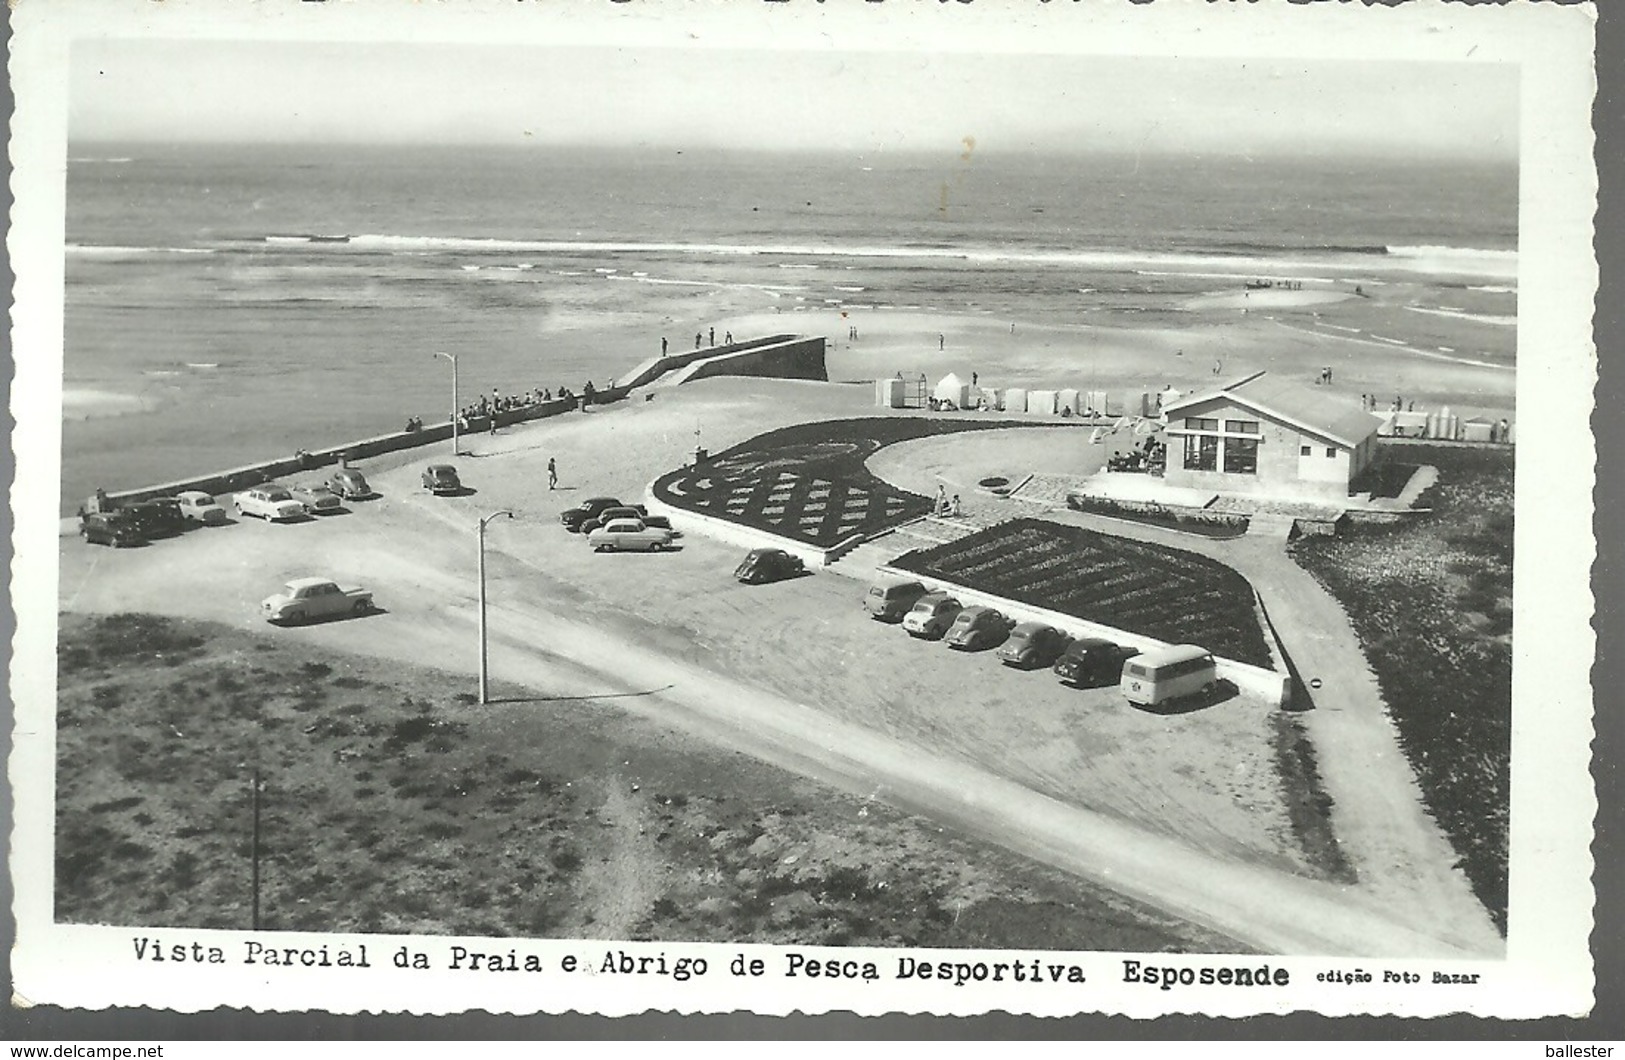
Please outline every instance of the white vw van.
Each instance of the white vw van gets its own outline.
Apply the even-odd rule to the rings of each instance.
[[[1130,659],[1123,666],[1120,687],[1130,704],[1154,706],[1189,696],[1211,692],[1216,684],[1216,666],[1212,654],[1200,646],[1183,644],[1150,651]]]

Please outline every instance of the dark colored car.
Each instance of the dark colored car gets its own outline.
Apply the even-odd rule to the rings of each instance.
[[[918,598],[902,620],[903,628],[912,636],[927,639],[937,639],[944,635],[962,609],[961,603],[954,597],[943,591],[933,591]]]
[[[806,571],[802,559],[781,549],[761,548],[750,551],[733,573],[738,581],[749,584],[760,584],[799,576]]]
[[[138,546],[147,543],[135,522],[120,512],[88,513],[81,522],[79,531],[88,543],[122,547]]]
[[[141,536],[147,539],[177,535],[186,531],[186,521],[177,501],[169,496],[139,501],[123,506],[120,510],[134,525]]]
[[[965,608],[960,612],[943,638],[948,647],[969,651],[979,650],[997,645],[1004,641],[1015,623],[994,608],[978,605]]]
[[[863,601],[864,608],[876,619],[895,622],[900,621],[927,592],[925,586],[917,581],[877,581],[870,586]]]
[[[584,500],[581,504],[563,511],[560,517],[561,523],[571,533],[581,532],[583,523],[600,515],[607,509],[625,507],[617,497],[595,497]]]
[[[1124,661],[1139,654],[1139,649],[1121,646],[1111,641],[1099,638],[1083,638],[1072,643],[1053,664],[1053,671],[1063,682],[1079,687],[1093,687],[1117,684],[1120,679]]]
[[[589,535],[592,531],[606,527],[614,519],[635,519],[644,522],[646,526],[654,525],[647,521],[645,508],[641,505],[620,505],[604,509],[596,515],[584,519],[580,522],[578,532]]]
[[[437,464],[426,467],[422,474],[422,486],[435,495],[454,494],[461,492],[462,486],[455,468],[446,464]]]
[[[1071,642],[1070,636],[1055,627],[1036,622],[1025,622],[1017,625],[1005,643],[1000,646],[996,654],[1005,665],[1026,669],[1048,668],[1062,654]]]

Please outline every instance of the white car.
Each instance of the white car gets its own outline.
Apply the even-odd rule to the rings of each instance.
[[[375,608],[371,591],[357,587],[342,587],[328,579],[313,577],[291,579],[281,592],[262,601],[261,611],[264,618],[271,623],[295,623],[348,614],[368,614]]]
[[[237,493],[234,498],[234,506],[240,516],[253,516],[272,521],[297,519],[306,517],[307,513],[304,505],[293,497],[287,488],[277,484],[267,485]]]
[[[640,519],[619,518],[590,533],[588,537],[589,544],[596,551],[660,551],[670,546],[673,533],[667,529],[646,526]]]
[[[226,511],[210,494],[200,491],[191,490],[179,492],[175,497],[182,516],[188,521],[206,525],[217,525],[226,523],[229,519]]]

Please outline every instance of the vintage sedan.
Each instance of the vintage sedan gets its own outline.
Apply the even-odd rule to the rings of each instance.
[[[110,511],[103,513],[88,513],[81,521],[79,532],[85,539],[87,543],[108,545],[114,547],[131,547],[146,544],[146,539],[135,522],[121,512]]]
[[[343,509],[343,503],[340,497],[329,489],[325,484],[305,484],[292,487],[289,491],[293,497],[304,505],[309,512],[317,515],[334,513]]]
[[[594,551],[660,551],[670,546],[672,539],[670,530],[646,527],[640,519],[617,519],[597,530],[591,532],[588,539]]]
[[[149,540],[184,533],[187,524],[174,497],[154,497],[121,506],[118,510],[132,521],[143,536]]]
[[[611,508],[624,507],[618,498],[610,497],[593,497],[561,512],[560,519],[562,525],[570,532],[583,532],[583,524],[590,520],[595,519],[606,510]]]
[[[352,468],[341,468],[333,472],[327,483],[327,487],[341,498],[350,500],[371,498],[375,493],[365,477],[359,470]]]
[[[375,608],[371,591],[356,587],[342,587],[330,579],[315,577],[304,577],[290,580],[281,591],[261,601],[261,614],[268,622],[293,624],[349,614],[367,614]]]
[[[958,599],[942,591],[934,591],[919,597],[903,618],[902,626],[911,636],[927,639],[937,639],[944,635],[962,609],[962,605]]]
[[[758,548],[750,551],[734,572],[737,581],[748,584],[760,584],[798,577],[805,573],[805,566],[801,558],[778,548]]]
[[[1015,622],[993,608],[976,604],[961,611],[944,637],[944,642],[951,648],[969,651],[981,650],[1004,642]]]
[[[604,509],[595,516],[588,517],[580,521],[578,532],[589,535],[595,530],[600,529],[617,519],[635,519],[643,522],[645,526],[656,525],[647,518],[646,509],[640,505],[622,505]]]
[[[1053,665],[1053,672],[1063,683],[1082,688],[1118,684],[1126,660],[1139,654],[1139,649],[1119,645],[1107,639],[1089,637],[1074,641]]]
[[[227,512],[211,495],[203,491],[189,490],[177,493],[176,500],[182,517],[189,523],[196,523],[200,525],[221,525],[230,521]]]
[[[427,466],[422,474],[422,487],[435,495],[454,495],[462,492],[463,488],[454,466],[445,464],[436,464]]]
[[[1011,632],[1008,640],[998,648],[996,655],[1004,665],[1025,669],[1048,668],[1065,650],[1071,641],[1071,637],[1055,627],[1037,622],[1024,622],[1017,625]]]
[[[294,498],[286,487],[274,483],[237,493],[234,497],[234,506],[240,517],[253,516],[270,521],[290,520],[307,518],[308,514],[303,504]]]

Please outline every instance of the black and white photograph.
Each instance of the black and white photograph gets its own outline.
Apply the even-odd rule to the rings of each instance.
[[[347,1011],[823,1012],[1579,1014],[1590,1009],[1592,382],[1591,20],[1585,9],[1532,5],[1174,7],[639,4],[119,3],[14,13],[15,522],[17,995],[55,1003]]]

